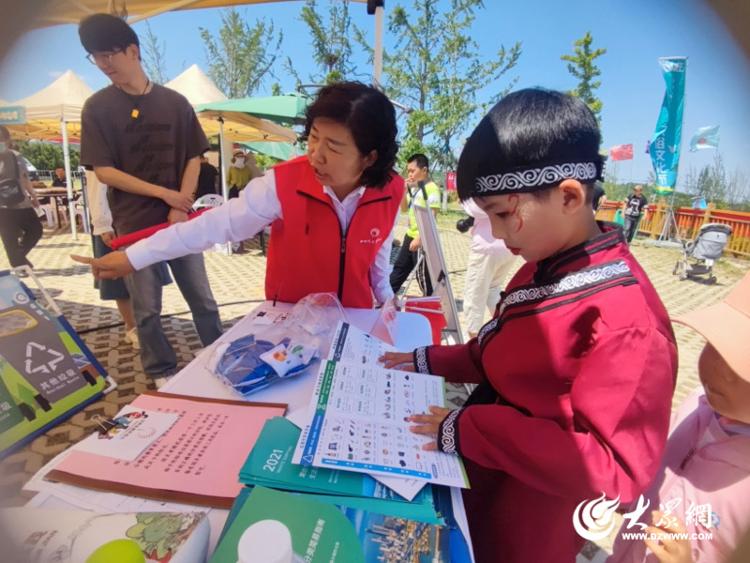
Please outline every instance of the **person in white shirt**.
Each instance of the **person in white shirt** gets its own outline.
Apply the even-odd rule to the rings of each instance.
[[[467,330],[470,338],[476,337],[488,313],[492,314],[499,300],[506,276],[517,259],[507,248],[503,241],[492,236],[490,219],[471,198],[461,203],[464,209],[475,220],[471,230],[472,238],[466,272],[463,307]]]
[[[110,245],[115,236],[112,224],[112,217],[107,198],[107,186],[100,182],[92,170],[85,170],[85,186],[92,223],[92,244],[94,257],[99,258],[112,252]],[[114,300],[124,325],[125,331],[125,338],[135,350],[140,350],[140,343],[138,337],[135,319],[129,293],[122,279],[102,279],[95,281],[95,286],[99,291],[101,301]],[[168,285],[171,281],[166,265],[162,264],[163,285]]]

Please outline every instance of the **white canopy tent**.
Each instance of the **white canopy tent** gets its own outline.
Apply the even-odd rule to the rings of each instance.
[[[196,106],[201,104],[227,100],[227,98],[218,88],[215,84],[200,68],[197,64],[193,64],[179,75],[163,85],[178,92],[187,98],[191,105]]]
[[[228,193],[226,178],[228,164],[231,160],[231,141],[262,141],[293,142],[297,135],[290,129],[267,120],[246,113],[235,111],[204,111],[197,113],[198,118],[205,133],[210,136],[218,134],[222,157],[222,194],[226,200]],[[215,84],[197,65],[193,64],[177,77],[164,85],[184,95],[193,106],[227,100],[226,96],[221,92]]]
[[[31,138],[45,140],[61,136],[67,185],[69,214],[72,233],[76,236],[77,230],[73,197],[69,145],[69,134],[79,135],[80,131],[81,111],[86,100],[94,91],[72,71],[68,70],[46,87],[25,98],[15,101],[13,105],[25,107],[25,125],[12,125],[8,127],[15,138]]]

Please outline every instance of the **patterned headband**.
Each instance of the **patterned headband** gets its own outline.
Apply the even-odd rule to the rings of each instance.
[[[472,194],[480,196],[489,195],[500,195],[506,193],[516,193],[533,191],[556,184],[566,179],[573,179],[583,182],[593,181],[601,178],[601,163],[589,162],[552,164],[537,168],[529,168],[521,170],[476,177]]]

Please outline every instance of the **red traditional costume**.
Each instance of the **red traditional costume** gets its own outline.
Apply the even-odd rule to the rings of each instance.
[[[671,402],[677,370],[677,350],[668,315],[649,279],[627,248],[620,230],[606,230],[602,235],[537,263],[526,264],[509,283],[492,320],[466,345],[421,348],[414,351],[417,370],[442,375],[452,382],[482,383],[465,407],[450,414],[441,425],[437,443],[443,451],[460,453],[465,460],[472,488],[464,494],[476,558],[479,563],[573,562],[584,540],[575,533],[572,520],[575,507],[585,499],[594,499],[604,492],[607,497],[629,503],[645,490],[658,469],[667,436]]]

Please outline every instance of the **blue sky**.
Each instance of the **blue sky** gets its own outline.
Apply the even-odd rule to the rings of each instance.
[[[559,56],[572,51],[573,41],[591,30],[596,45],[609,51],[598,60],[602,72],[599,96],[604,102],[602,117],[603,146],[634,143],[635,160],[616,165],[619,180],[645,181],[651,166],[644,144],[652,135],[665,87],[656,58],[663,56],[680,55],[689,57],[683,136],[683,154],[680,167],[682,179],[690,167],[698,169],[712,160],[714,151],[687,152],[686,146],[692,133],[701,125],[721,125],[721,153],[730,172],[738,168],[750,176],[750,103],[746,102],[750,86],[750,64],[714,13],[700,0],[623,1],[619,0],[530,0],[523,2],[507,0],[485,0],[486,9],[480,13],[473,31],[483,53],[490,54],[519,40],[524,48],[519,64],[511,73],[519,78],[518,87],[539,86],[567,90],[576,85]],[[85,59],[74,25],[32,31],[23,37],[0,65],[0,99],[12,101],[39,90],[66,69],[72,69],[95,90],[106,85],[106,78]],[[220,26],[220,10],[199,10],[164,14],[149,20],[153,31],[166,42],[166,66],[170,78],[195,62],[206,71],[206,56],[197,27],[204,27],[215,32]],[[298,14],[303,3],[294,1],[239,8],[248,19],[268,18],[285,31],[284,54],[291,57],[304,77],[313,69],[307,31]],[[375,19],[366,15],[364,4],[353,4],[354,21],[372,37]],[[293,81],[278,64],[276,71],[284,91],[293,89]],[[370,72],[363,53],[359,58],[361,71]],[[386,9],[400,3],[408,7],[411,2],[387,0]],[[136,31],[143,35],[144,24],[135,24]],[[386,31],[386,47],[393,40]],[[496,85],[499,92],[506,84]]]

